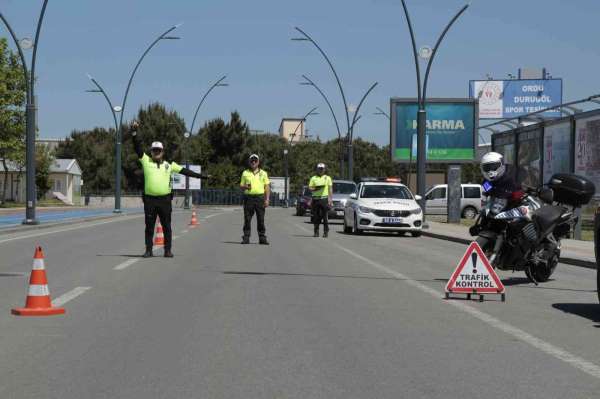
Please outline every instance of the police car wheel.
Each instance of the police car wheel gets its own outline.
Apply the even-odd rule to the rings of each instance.
[[[356,235],[360,235],[364,232],[362,230],[358,229],[358,223],[356,215],[354,216],[353,233]]]
[[[343,227],[343,231],[345,234],[349,234],[352,233],[352,227],[351,227],[347,225],[345,217],[344,218]]]
[[[412,236],[415,237],[420,237],[422,236],[422,232],[418,231],[419,232],[411,232]]]

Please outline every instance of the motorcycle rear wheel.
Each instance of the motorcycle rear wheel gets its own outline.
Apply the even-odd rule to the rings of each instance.
[[[547,282],[556,269],[558,262],[558,256],[554,256],[549,259],[547,265],[539,265],[531,269],[533,276],[537,282]]]

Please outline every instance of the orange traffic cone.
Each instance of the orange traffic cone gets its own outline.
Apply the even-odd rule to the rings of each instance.
[[[195,209],[193,209],[192,213],[192,217],[190,222],[189,225],[190,226],[194,227],[199,226],[198,220],[197,219],[197,215]]]
[[[163,246],[164,244],[164,238],[162,225],[161,224],[159,219],[157,224],[155,237],[154,241],[154,245],[157,246]]]
[[[12,315],[27,316],[43,316],[65,314],[65,308],[52,307],[45,269],[44,262],[44,256],[41,247],[36,247],[36,251],[34,257],[33,266],[30,278],[28,293],[25,306],[24,308],[15,308],[11,310]]]

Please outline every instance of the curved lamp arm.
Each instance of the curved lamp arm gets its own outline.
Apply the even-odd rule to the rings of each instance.
[[[327,97],[321,89],[310,79],[305,75],[301,76],[307,81],[309,85],[313,86],[320,94],[323,98],[327,104],[333,117],[336,127],[338,135],[338,139],[342,140],[341,139],[341,133],[336,115]]]
[[[353,129],[359,117],[358,116],[360,109],[363,103],[367,97],[371,92],[378,84],[378,82],[375,82],[367,91],[363,96],[359,103],[355,112],[354,115],[351,127],[349,131],[350,136],[349,137],[349,143],[352,143],[353,138],[352,135]]]
[[[423,101],[426,99],[427,86],[430,70],[434,59],[440,44],[448,31],[454,23],[466,10],[470,6],[467,3],[450,21],[445,28],[438,39],[434,47],[431,57],[428,62],[424,80],[422,97]]]
[[[121,105],[122,109],[119,122],[119,126],[122,126],[123,117],[125,113],[125,108],[128,95],[132,82],[137,71],[141,63],[145,57],[150,51],[158,42],[166,37],[169,33],[178,28],[182,24],[179,24],[172,27],[168,30],[163,33],[153,41],[150,45],[141,56],[133,70],[128,83],[125,93],[123,101]]]
[[[29,71],[28,71],[26,59],[23,52],[18,39],[14,31],[10,25],[1,12],[0,13],[0,19],[4,23],[16,46],[18,51],[19,56],[21,60],[22,68],[24,76],[24,81],[26,88],[27,103],[31,103],[31,95],[29,81]]]
[[[200,109],[203,103],[212,90],[221,84],[222,81],[226,79],[227,75],[225,75],[222,77],[211,86],[203,96],[201,100],[196,109],[191,126],[190,130],[190,134],[193,134],[194,130],[193,130],[195,125],[196,119]]]
[[[350,122],[347,103],[344,91],[341,82],[333,65],[326,54],[316,42],[306,33],[301,29],[295,26],[295,29],[299,32],[309,41],[315,46],[325,59],[333,73],[336,79],[343,101],[346,115],[347,123],[348,130],[350,130]]]
[[[107,102],[109,106],[111,112],[113,116],[115,127],[115,133],[118,129],[118,123],[116,113],[114,109],[114,107],[109,97],[103,88],[93,77],[88,74],[88,77],[97,88],[99,92],[103,95]]]

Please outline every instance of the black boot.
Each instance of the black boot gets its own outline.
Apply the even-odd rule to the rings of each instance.
[[[241,244],[250,244],[249,237],[247,236],[243,236]]]
[[[164,253],[164,257],[167,258],[173,258],[174,256],[171,250],[169,249],[170,250],[165,249]]]
[[[319,237],[319,230],[318,228],[314,230],[313,238],[314,237]]]
[[[146,258],[153,257],[153,253],[151,247],[150,249],[146,249],[145,253],[141,256],[144,258]]]
[[[325,238],[329,237],[328,236],[328,231],[324,231],[323,236]]]
[[[269,243],[266,237],[267,236],[261,236],[259,239],[259,244],[262,245],[269,245]]]

